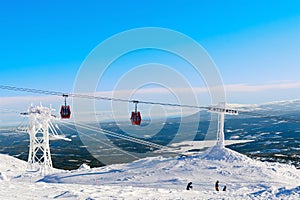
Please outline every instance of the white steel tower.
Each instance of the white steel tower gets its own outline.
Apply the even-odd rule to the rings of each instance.
[[[50,151],[49,140],[49,129],[53,135],[58,135],[51,121],[52,120],[57,118],[53,115],[51,113],[54,109],[46,107],[41,106],[30,107],[28,113],[21,113],[21,115],[26,115],[29,119],[29,125],[27,130],[29,134],[30,138],[29,154],[28,159],[29,168],[33,170],[40,169],[42,173],[46,173],[52,167],[52,163]]]
[[[223,147],[225,146],[224,141],[225,143],[224,134],[224,122],[225,114],[232,115],[238,115],[238,111],[237,110],[226,107],[226,103],[225,102],[221,102],[223,103],[220,103],[216,106],[211,107],[207,110],[210,112],[217,113],[218,115],[218,122],[217,139],[217,145],[221,147]]]

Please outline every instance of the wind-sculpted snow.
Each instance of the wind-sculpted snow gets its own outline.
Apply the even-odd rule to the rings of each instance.
[[[159,157],[147,158],[126,164],[121,164],[89,169],[88,166],[84,166],[77,170],[67,171],[62,170],[48,175],[44,177],[36,177],[32,176],[31,182],[24,176],[7,181],[0,181],[0,190],[5,192],[0,193],[0,199],[9,199],[8,196],[13,189],[9,187],[4,187],[7,183],[22,194],[14,194],[16,198],[28,195],[33,199],[46,199],[50,198],[59,199],[225,199],[296,199],[300,198],[300,172],[293,166],[284,164],[263,162],[251,159],[232,150],[215,146],[205,152],[204,154],[185,157],[178,157],[174,158],[164,157]],[[220,192],[215,191],[214,184],[218,179],[220,183]],[[192,182],[193,190],[186,191],[186,185],[190,182]],[[227,191],[221,191],[226,184]],[[35,196],[31,197],[34,192]]]
[[[251,159],[244,155],[234,151],[227,148],[223,148],[217,145],[215,145],[206,151],[201,157],[202,159],[211,160],[223,160],[229,162],[247,162],[251,160]]]

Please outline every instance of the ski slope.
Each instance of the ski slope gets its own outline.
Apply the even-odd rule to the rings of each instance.
[[[230,149],[214,146],[202,154],[192,156],[172,158],[162,157],[147,158],[136,161],[132,163],[113,165],[97,168],[90,169],[87,165],[83,165],[77,170],[68,171],[62,170],[55,170],[46,176],[42,176],[38,173],[32,173],[26,172],[26,162],[4,155],[0,155],[0,199],[300,199],[300,171],[290,165],[275,163],[262,162],[251,159]],[[221,190],[226,185],[228,191],[215,191],[214,183],[219,180]],[[188,191],[186,186],[191,180],[193,189]]]

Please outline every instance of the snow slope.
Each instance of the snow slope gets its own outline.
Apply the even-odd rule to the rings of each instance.
[[[26,162],[10,156],[8,155],[0,154],[0,181],[6,180],[10,180],[13,177],[19,176],[26,171],[27,164]]]
[[[16,159],[5,157],[6,161],[3,165],[3,155],[0,155],[1,163],[0,172],[5,174],[9,172],[8,168],[15,164],[16,176],[8,175],[9,179],[0,180],[0,199],[300,199],[300,171],[289,165],[256,161],[229,149],[214,146],[203,154],[185,157],[169,158],[159,157],[142,159],[128,164],[121,164],[89,169],[86,165],[77,170],[69,171],[57,171],[44,177],[36,174],[30,175],[18,174],[24,167],[23,162],[19,163]],[[214,183],[219,180],[221,189],[226,185],[228,191],[214,191]],[[188,191],[185,189],[188,182],[193,181],[193,189]]]

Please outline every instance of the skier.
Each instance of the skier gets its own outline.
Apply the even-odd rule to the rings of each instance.
[[[193,182],[189,182],[186,188],[188,190],[192,189],[193,188],[192,183]]]
[[[215,184],[215,190],[218,191],[219,191],[219,181],[217,180]]]

